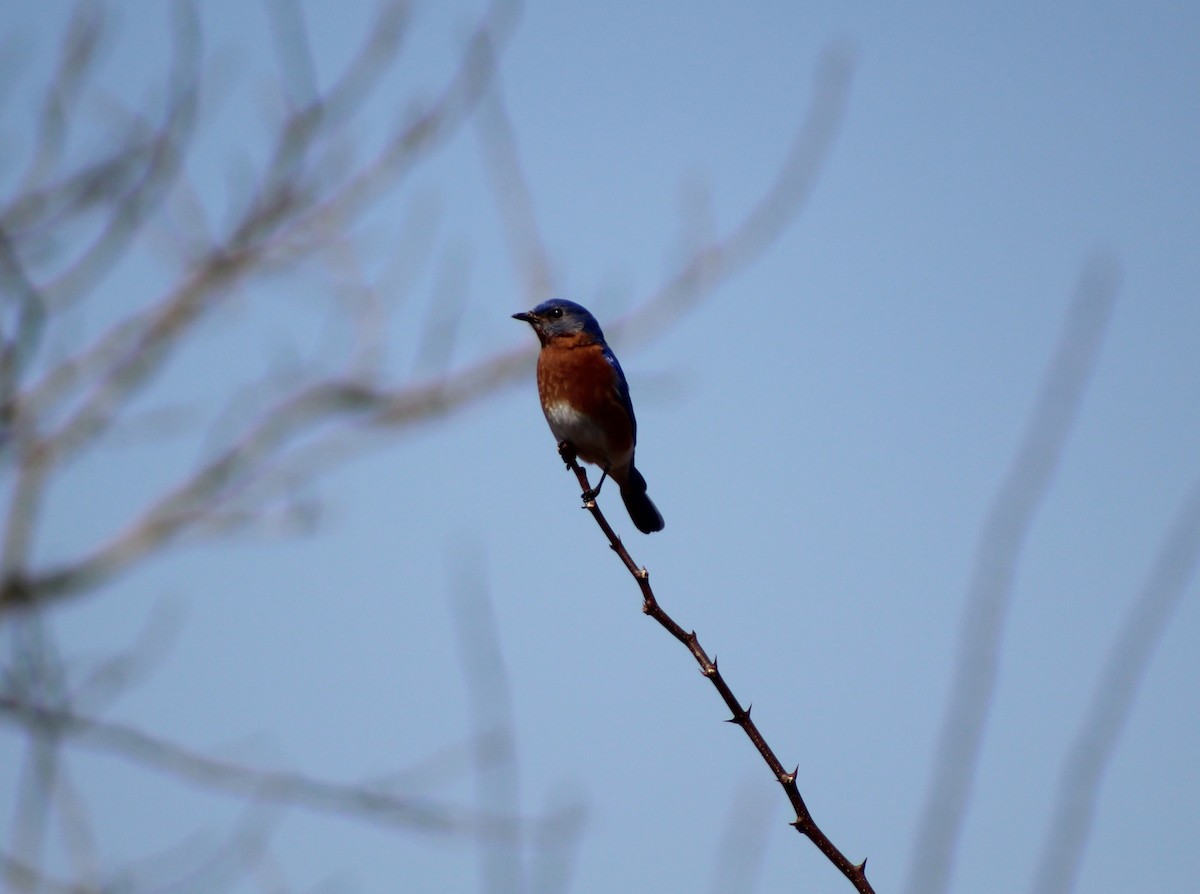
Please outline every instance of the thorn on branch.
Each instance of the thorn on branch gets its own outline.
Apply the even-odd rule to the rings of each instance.
[[[750,716],[751,706],[744,710],[740,709],[736,710],[732,717],[728,718],[725,722],[737,725],[744,728],[750,720]]]

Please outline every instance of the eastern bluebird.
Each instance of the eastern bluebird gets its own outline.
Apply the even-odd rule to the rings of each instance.
[[[593,493],[597,493],[607,476],[617,481],[623,501],[635,526],[645,534],[664,529],[664,519],[646,493],[647,483],[635,467],[636,422],[626,379],[595,318],[584,307],[567,300],[553,299],[512,317],[530,323],[542,344],[537,366],[537,383],[543,411],[555,438],[571,447],[579,458],[602,469],[602,476]]]

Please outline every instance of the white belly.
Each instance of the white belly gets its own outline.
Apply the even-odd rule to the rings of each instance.
[[[545,409],[545,414],[551,430],[557,441],[567,440],[574,445],[580,457],[588,461],[602,466],[607,465],[619,470],[629,462],[631,451],[620,456],[612,455],[607,437],[601,428],[593,423],[590,418],[577,412],[568,403],[561,402],[548,405]]]

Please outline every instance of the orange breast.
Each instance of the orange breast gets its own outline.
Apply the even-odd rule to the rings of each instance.
[[[571,441],[582,460],[607,468],[620,481],[632,458],[633,446],[632,428],[617,388],[615,372],[605,357],[601,345],[580,343],[580,337],[559,339],[543,348],[539,357],[537,375],[539,393],[547,419],[556,439]]]

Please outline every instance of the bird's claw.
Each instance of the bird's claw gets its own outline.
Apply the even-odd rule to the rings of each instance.
[[[566,466],[570,467],[577,460],[577,453],[573,445],[568,440],[563,440],[558,443],[558,451]]]

